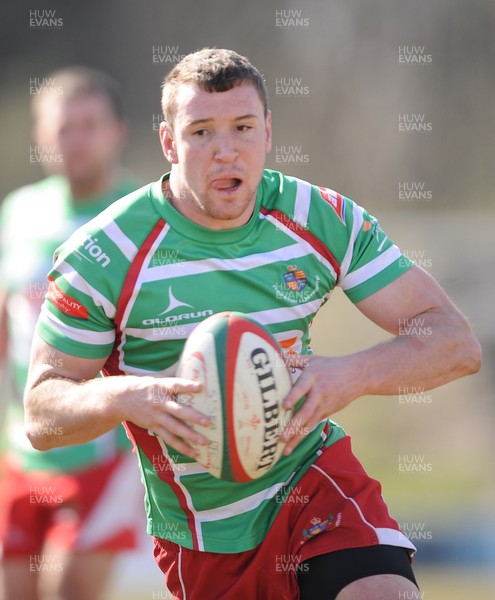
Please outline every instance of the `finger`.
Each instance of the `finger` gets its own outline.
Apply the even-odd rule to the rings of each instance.
[[[162,382],[158,379],[152,379],[151,388],[153,403],[160,404],[164,404],[169,401],[175,402],[179,394],[190,394],[199,393],[203,387],[201,383],[196,381],[176,378],[168,378]]]
[[[311,419],[303,426],[298,425],[294,430],[287,430],[291,435],[290,439],[286,444],[283,453],[285,455],[290,455],[300,442],[317,426],[321,419],[315,416]]]
[[[297,412],[293,415],[288,425],[282,433],[281,441],[285,443],[290,442],[295,437],[301,438],[307,435],[311,429],[320,419],[321,409],[320,411],[321,397],[313,388],[308,393],[304,402]]]
[[[309,431],[308,423],[310,419],[313,414],[312,410],[308,416],[301,414],[300,416],[299,412],[293,417],[285,427],[280,437],[280,441],[285,444],[289,442],[295,437],[299,437],[301,438],[308,434],[310,430]]]
[[[283,408],[287,410],[292,409],[297,403],[300,399],[309,393],[311,389],[313,384],[313,380],[312,376],[307,373],[303,372],[299,378],[292,387],[291,390],[287,395],[283,401]]]
[[[206,427],[210,427],[212,423],[211,419],[206,415],[188,405],[189,399],[188,397],[184,398],[183,395],[179,395],[176,401],[168,401],[166,404],[166,409],[168,413],[172,415],[177,419]]]
[[[285,443],[284,454],[289,455],[293,450],[312,430],[321,420],[321,416],[319,408],[319,398],[315,393],[309,395],[304,405],[291,419],[289,423],[285,428],[280,439],[281,443]]]
[[[155,432],[159,433],[159,431],[174,435],[181,438],[187,444],[205,445],[209,442],[207,438],[183,421],[174,417],[173,415],[169,414],[163,415],[158,424],[158,430],[155,428]]]
[[[289,367],[300,369],[304,369],[308,366],[312,359],[312,355],[300,355],[296,356],[285,356],[285,364]]]
[[[159,379],[156,383],[164,392],[172,396],[176,396],[182,393],[199,393],[203,388],[203,384],[199,381],[182,378],[172,377],[174,378],[166,378],[162,383]]]
[[[197,381],[180,378],[169,378],[167,382],[158,382],[154,383],[153,392],[153,403],[160,404],[166,407],[167,411],[180,419],[190,421],[195,424],[201,425],[207,427],[212,425],[211,420],[205,415],[192,407],[194,394],[201,392],[204,386]]]
[[[185,442],[180,438],[176,436],[167,430],[163,430],[157,433],[167,445],[173,447],[176,451],[185,455],[193,459],[196,459],[198,455],[198,451]]]

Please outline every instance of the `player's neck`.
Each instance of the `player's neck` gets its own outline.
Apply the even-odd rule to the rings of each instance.
[[[106,171],[92,178],[84,180],[68,180],[70,190],[74,203],[83,202],[89,198],[93,198],[104,195],[106,193],[115,185],[119,177],[120,169],[116,167]]]

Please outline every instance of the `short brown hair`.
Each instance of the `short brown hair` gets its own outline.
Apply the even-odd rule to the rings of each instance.
[[[53,81],[55,86],[61,90],[60,97],[68,100],[79,97],[92,94],[101,94],[107,99],[116,118],[120,120],[124,119],[124,111],[121,91],[120,86],[116,80],[105,72],[93,68],[82,66],[74,66],[57,70],[51,73],[47,78]],[[44,94],[34,96],[32,105],[34,116],[38,116]]]
[[[265,116],[268,110],[268,94],[262,74],[250,62],[247,58],[231,50],[226,49],[204,48],[203,49],[185,56],[172,70],[165,78],[162,87],[162,110],[165,121],[173,126],[176,110],[175,100],[178,88],[181,84],[193,84],[208,92],[220,92],[227,91],[238,85],[247,82],[253,84],[263,104]]]

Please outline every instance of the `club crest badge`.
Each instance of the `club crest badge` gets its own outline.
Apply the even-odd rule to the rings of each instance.
[[[296,292],[300,292],[306,287],[307,283],[307,277],[305,273],[302,269],[297,269],[297,266],[293,265],[289,265],[286,273],[284,273],[283,278],[286,285],[290,290]]]
[[[303,536],[306,540],[325,531],[330,531],[336,528],[340,525],[342,518],[342,513],[339,512],[336,516],[332,514],[328,515],[327,519],[322,519],[318,517],[315,517],[311,520],[312,526],[307,529],[303,529]]]

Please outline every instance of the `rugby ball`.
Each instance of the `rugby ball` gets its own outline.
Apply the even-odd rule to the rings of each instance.
[[[243,313],[231,311],[214,314],[203,321],[194,329],[186,341],[179,363],[177,376],[200,381],[203,385],[202,393],[179,396],[178,401],[182,401],[208,416],[214,424],[210,427],[190,425],[208,439],[208,445],[195,447],[199,454],[196,460],[206,468],[209,473],[218,478],[234,482],[246,482],[257,479],[269,471],[282,454],[283,444],[278,441],[292,413],[282,407],[282,401],[291,389],[291,378],[278,343],[265,328]]]

